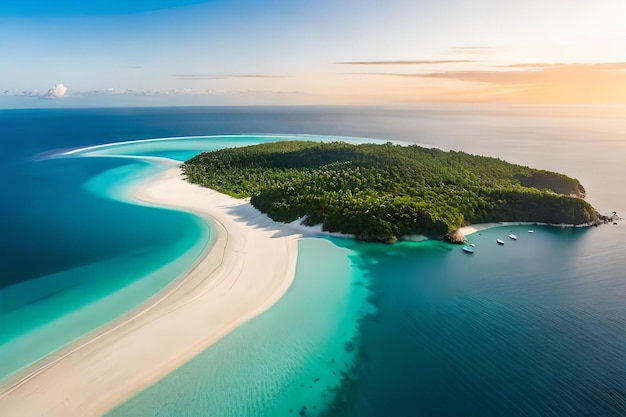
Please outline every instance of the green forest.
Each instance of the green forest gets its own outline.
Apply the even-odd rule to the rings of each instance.
[[[321,224],[326,231],[352,234],[362,240],[391,242],[402,236],[417,234],[440,238],[466,224],[505,221],[581,224],[596,220],[595,210],[584,200],[585,190],[577,180],[564,175],[513,164],[494,158],[471,155],[467,153],[393,144],[351,144],[339,142],[284,141],[237,148],[229,148],[200,154],[184,163],[183,168],[188,180],[238,198],[250,198],[251,204],[276,221],[289,222],[302,218],[307,225]]]

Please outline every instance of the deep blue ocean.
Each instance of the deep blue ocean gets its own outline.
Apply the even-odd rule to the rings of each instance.
[[[397,245],[365,244],[345,239],[306,239],[300,242],[296,281],[283,298],[265,313],[248,322],[178,370],[114,410],[112,416],[271,415],[398,416],[626,416],[626,246],[623,239],[625,222],[586,229],[566,229],[542,226],[494,228],[469,236],[477,251],[472,256],[441,242],[402,243]],[[558,171],[579,179],[587,189],[587,200],[601,211],[626,212],[626,195],[619,184],[626,176],[626,107],[568,106],[421,106],[417,107],[270,107],[0,110],[0,381],[40,358],[129,311],[176,279],[210,246],[211,227],[189,213],[125,203],[118,192],[125,184],[159,169],[142,160],[105,157],[119,147],[103,148],[100,157],[57,157],[61,151],[109,143],[173,137],[214,136],[209,138],[119,145],[125,155],[163,156],[183,160],[204,149],[286,139],[285,134],[346,136],[410,142],[492,156],[533,167]],[[512,231],[520,238],[498,247],[494,242]]]

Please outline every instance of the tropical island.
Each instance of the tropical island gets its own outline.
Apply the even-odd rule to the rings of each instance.
[[[591,205],[584,200],[585,190],[579,181],[562,174],[512,164],[499,159],[413,145],[405,146],[390,144],[351,144],[340,142],[284,141],[237,148],[228,148],[200,154],[185,162],[183,169],[189,182],[202,185],[237,198],[249,198],[252,205],[276,221],[288,223],[302,218],[302,224],[310,226],[321,224],[324,231],[354,235],[358,240],[392,242],[405,236],[422,235],[433,238],[447,238],[452,241],[463,241],[464,237],[457,232],[460,227],[470,224],[492,222],[529,222],[578,225],[589,224],[598,220],[598,215]]]

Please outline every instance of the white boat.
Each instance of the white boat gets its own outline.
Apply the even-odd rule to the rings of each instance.
[[[509,236],[508,237],[513,240],[517,240],[517,236],[513,234],[509,234]]]
[[[471,247],[475,247],[475,244],[474,243],[470,243],[469,246]]]
[[[498,244],[503,245],[504,245],[504,241],[500,239],[498,239],[496,240]]]
[[[528,233],[534,233],[534,230],[528,230]]]
[[[469,246],[464,246],[463,245],[462,250],[468,253],[474,253],[474,248]]]

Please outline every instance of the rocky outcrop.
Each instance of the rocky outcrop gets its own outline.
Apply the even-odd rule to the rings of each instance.
[[[596,215],[598,220],[598,223],[605,223],[616,222],[617,220],[621,220],[617,213],[615,212],[607,213],[603,214],[596,211]]]
[[[462,244],[467,242],[467,239],[461,231],[457,229],[446,234],[444,239],[454,244]]]

